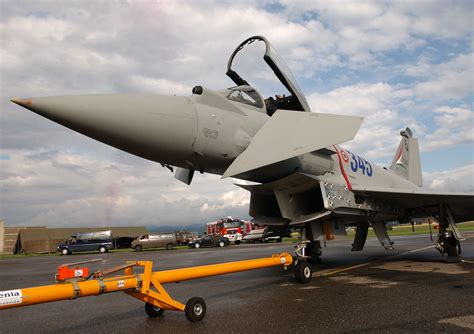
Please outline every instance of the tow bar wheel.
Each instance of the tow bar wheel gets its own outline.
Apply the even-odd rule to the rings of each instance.
[[[192,322],[198,322],[202,320],[205,316],[206,312],[206,305],[203,299],[199,297],[191,297],[187,302],[185,306],[185,314],[188,320]]]
[[[145,311],[149,317],[158,317],[162,315],[164,311],[164,310],[150,303],[145,303]]]
[[[312,277],[312,273],[311,269],[306,261],[301,261],[296,264],[295,269],[295,277],[297,282],[300,283],[305,284],[310,282]]]

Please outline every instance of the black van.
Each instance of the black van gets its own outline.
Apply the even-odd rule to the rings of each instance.
[[[61,252],[61,254],[66,255],[70,254],[74,252],[89,251],[98,251],[101,253],[105,253],[109,250],[113,248],[112,236],[111,231],[101,231],[99,232],[82,232],[74,234],[62,243],[57,246],[57,251]]]

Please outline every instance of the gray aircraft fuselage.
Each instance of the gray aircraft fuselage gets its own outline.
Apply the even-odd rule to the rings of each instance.
[[[201,95],[194,94],[188,97],[174,96],[134,95],[91,95],[50,97],[16,100],[15,102],[47,118],[97,140],[143,158],[161,163],[204,172],[222,175],[236,157],[245,150],[256,133],[271,118],[266,113],[265,107],[260,108],[228,99],[228,90],[216,91],[205,89]],[[413,189],[415,185],[390,171],[379,167],[335,145],[326,149],[333,153],[329,155],[316,152],[308,153],[276,163],[262,170],[256,169],[241,176],[240,178],[256,182],[268,182],[288,176],[297,171],[318,176],[329,173],[340,179],[340,183],[347,184],[349,188],[353,185],[376,185],[381,187]],[[268,141],[268,150],[279,150]],[[286,136],[282,132],[279,136]]]

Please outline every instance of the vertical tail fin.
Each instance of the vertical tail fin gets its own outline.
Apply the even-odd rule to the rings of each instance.
[[[400,134],[402,138],[393,160],[391,164],[390,169],[398,175],[421,187],[422,185],[422,179],[420,157],[418,144],[418,140],[414,138],[411,129],[407,127],[406,129],[401,131]]]

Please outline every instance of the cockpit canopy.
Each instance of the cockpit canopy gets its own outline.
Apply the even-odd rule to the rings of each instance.
[[[247,85],[241,85],[243,86],[232,87],[228,89],[227,99],[233,101],[242,103],[247,104],[254,107],[261,108],[264,106],[263,100],[259,93],[253,88]]]
[[[239,97],[239,93],[230,92],[235,95],[239,102],[246,101],[255,101],[243,103],[256,103],[251,105],[257,106],[262,102],[259,94],[254,89],[250,87],[249,83],[240,76],[232,67],[235,56],[247,45],[259,40],[265,44],[265,53],[263,58],[273,71],[277,77],[290,93],[290,96],[285,96],[275,95],[275,98],[271,97],[264,100],[268,115],[271,115],[278,109],[294,110],[310,112],[309,106],[301,90],[298,86],[291,72],[286,64],[277,54],[267,39],[261,36],[253,36],[242,42],[235,50],[232,54],[229,60],[226,74],[239,86],[234,88],[242,87],[246,87],[247,91],[241,91],[243,97]]]

